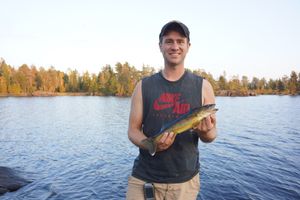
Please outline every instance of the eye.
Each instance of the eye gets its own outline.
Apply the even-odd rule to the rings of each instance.
[[[177,43],[181,45],[183,45],[185,43],[184,40],[178,40]]]
[[[168,44],[172,44],[174,42],[171,40],[166,40],[165,43]]]

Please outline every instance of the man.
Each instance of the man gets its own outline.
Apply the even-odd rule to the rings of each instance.
[[[204,142],[212,142],[216,137],[216,116],[212,115],[206,118],[192,131],[188,131],[176,136],[172,133],[165,133],[158,143],[157,152],[153,157],[148,152],[142,145],[141,141],[153,135],[159,131],[163,125],[177,118],[183,114],[196,107],[207,104],[215,104],[215,99],[212,87],[208,81],[185,70],[184,65],[184,60],[190,46],[190,42],[189,31],[186,25],[178,21],[172,21],[164,25],[159,36],[159,47],[164,59],[164,67],[162,71],[144,79],[138,83],[133,93],[131,103],[131,110],[129,119],[128,136],[131,142],[139,147],[139,156],[135,159],[132,174],[129,178],[128,183],[127,200],[133,199],[138,200],[145,199],[144,189],[148,196],[151,196],[151,188],[153,185],[155,200],[166,199],[178,199],[189,200],[196,199],[200,189],[199,170],[200,165],[199,161],[198,142],[199,138]]]

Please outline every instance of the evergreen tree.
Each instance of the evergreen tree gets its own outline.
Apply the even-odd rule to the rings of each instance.
[[[298,75],[297,88],[297,93],[300,94],[300,72]]]
[[[219,78],[218,82],[218,86],[220,90],[226,90],[227,88],[227,83],[226,79],[222,74]]]
[[[155,69],[149,66],[143,65],[141,70],[137,70],[134,66],[130,66],[129,63],[116,63],[115,70],[109,65],[104,66],[98,75],[94,74],[90,75],[88,71],[84,72],[82,76],[75,70],[70,70],[66,73],[57,70],[52,66],[46,71],[42,66],[38,69],[34,66],[29,67],[25,64],[21,65],[18,69],[15,69],[5,63],[4,59],[0,59],[0,91],[1,95],[19,95],[22,93],[26,95],[31,94],[36,91],[53,92],[87,92],[91,94],[126,96],[130,96],[132,93],[137,82],[144,77],[149,76],[155,73]],[[259,79],[255,77],[249,82],[248,77],[243,75],[241,81],[238,76],[233,76],[231,80],[227,83],[225,71],[216,81],[211,74],[199,69],[194,70],[186,69],[189,71],[203,77],[209,81],[217,94],[218,94],[219,90],[224,90],[221,94],[248,95],[248,89],[254,90],[258,93],[263,94],[277,93],[284,94],[300,94],[300,73],[292,71],[289,77],[285,75],[280,79],[275,80],[271,79],[267,81],[265,78]]]
[[[248,89],[249,81],[247,76],[242,76],[242,82],[241,80],[242,88],[244,88],[246,91]]]
[[[79,76],[77,70],[70,70],[70,68],[68,74],[68,78],[67,91],[70,92],[78,92],[79,90]]]
[[[277,81],[277,89],[279,92],[283,92],[285,90],[285,86],[283,81],[280,79]]]
[[[295,95],[297,91],[297,79],[298,79],[297,75],[295,71],[292,71],[290,76],[289,85],[288,83],[289,93]]]

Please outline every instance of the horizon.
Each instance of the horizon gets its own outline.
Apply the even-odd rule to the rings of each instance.
[[[0,57],[4,58],[5,62],[15,68],[25,64],[29,66],[43,67],[47,69],[52,66],[57,70],[65,72],[69,69],[76,69],[80,74],[85,72],[94,73],[100,72],[103,66],[108,65],[114,67],[117,62],[123,63],[127,62],[141,71],[143,65],[153,67],[158,71],[163,67],[163,59],[158,47],[158,35],[163,25],[169,21],[176,19],[186,24],[191,31],[191,46],[185,61],[185,67],[192,70],[202,69],[211,74],[216,80],[225,70],[228,79],[234,76],[253,78],[278,79],[284,76],[290,76],[291,71],[300,72],[300,37],[300,2],[295,0],[282,1],[278,0],[255,1],[244,1],[230,0],[225,2],[216,0],[210,1],[186,1],[184,5],[179,1],[154,1],[150,3],[135,1],[124,2],[116,0],[111,3],[91,0],[87,2],[75,1],[55,1],[41,2],[33,0],[24,1],[0,1],[0,5],[3,9],[0,14],[0,22],[3,28],[0,34]]]

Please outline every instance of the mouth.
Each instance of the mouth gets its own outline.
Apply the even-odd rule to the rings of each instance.
[[[172,57],[176,57],[180,56],[180,53],[170,53],[168,54]]]

